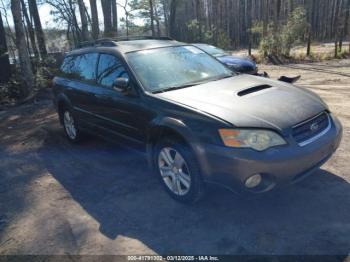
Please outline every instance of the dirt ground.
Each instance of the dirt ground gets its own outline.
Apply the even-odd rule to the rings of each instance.
[[[280,75],[302,75],[299,85],[309,88],[322,96],[344,125],[344,136],[341,146],[335,155],[312,176],[300,183],[284,190],[268,194],[261,198],[248,200],[225,191],[213,188],[203,201],[193,206],[186,206],[175,202],[164,192],[157,179],[148,168],[142,154],[93,138],[81,145],[72,145],[68,143],[58,122],[57,117],[49,100],[42,100],[35,104],[27,105],[0,112],[0,255],[9,254],[214,254],[311,254],[315,255],[336,254],[347,257],[350,251],[350,60],[335,61],[325,63],[296,65],[290,67],[260,66],[274,78]]]
[[[323,55],[332,57],[334,54],[334,50],[335,48],[334,43],[312,43],[311,48],[311,53],[316,54],[323,54]],[[307,46],[305,45],[301,45],[293,48],[292,48],[291,52],[291,56],[297,57],[301,55],[302,54],[306,55],[307,50]],[[231,52],[233,55],[242,56],[248,56],[248,51],[245,47],[245,49],[235,50]],[[343,51],[349,51],[350,46],[350,42],[343,42]],[[259,56],[259,50],[253,47],[252,51],[252,55],[256,57]]]

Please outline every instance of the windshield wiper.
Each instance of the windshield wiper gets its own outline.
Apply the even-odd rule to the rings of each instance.
[[[170,91],[181,89],[193,86],[201,84],[201,82],[197,82],[199,83],[191,83],[183,85],[170,87],[158,90],[151,92],[154,94],[161,93],[165,92]]]
[[[230,78],[236,75],[232,73],[232,74],[221,76],[211,80],[213,81],[217,81],[223,79]]]
[[[233,72],[232,74],[226,75],[221,75],[217,77],[214,77],[203,80],[204,81],[193,82],[183,85],[170,87],[158,90],[151,92],[154,94],[166,92],[176,90],[185,88],[193,86],[202,84],[213,81],[217,81],[225,78],[229,78],[234,76]]]

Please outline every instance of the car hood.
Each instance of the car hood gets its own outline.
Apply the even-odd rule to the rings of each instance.
[[[239,57],[227,56],[220,56],[222,57],[217,57],[220,61],[226,64],[236,64],[245,67],[252,67],[254,69],[256,66],[255,62],[248,59],[243,58]]]
[[[217,117],[238,127],[246,127],[269,128],[277,129],[282,132],[295,125],[327,109],[326,104],[315,94],[308,90],[285,83],[255,76],[245,75],[236,76],[191,87],[182,89],[165,92],[157,95],[164,99],[176,102]]]

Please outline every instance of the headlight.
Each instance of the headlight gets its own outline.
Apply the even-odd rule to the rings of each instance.
[[[262,151],[274,146],[283,145],[287,142],[280,136],[276,133],[272,131],[266,130],[242,129],[219,129],[219,133],[222,139],[224,144],[229,147],[246,148],[250,148],[254,149],[258,151]]]

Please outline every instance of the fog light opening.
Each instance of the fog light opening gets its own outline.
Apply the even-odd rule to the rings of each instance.
[[[253,175],[246,180],[245,185],[247,188],[251,189],[256,187],[259,186],[262,181],[262,176],[260,174],[256,174],[254,175]]]

